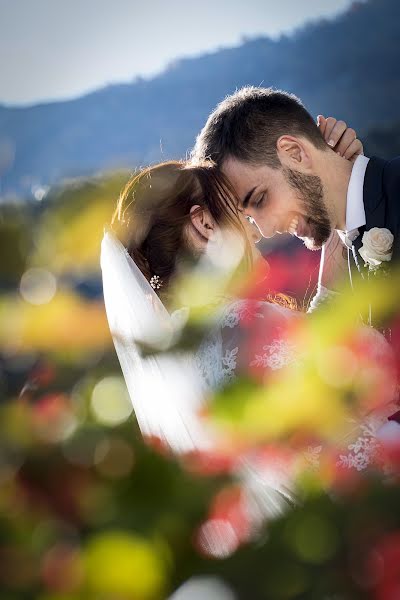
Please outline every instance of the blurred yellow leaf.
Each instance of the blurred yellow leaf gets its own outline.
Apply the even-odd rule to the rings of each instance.
[[[67,186],[60,192],[59,197],[44,215],[37,233],[36,250],[32,258],[32,265],[41,266],[45,265],[58,274],[65,271],[81,274],[100,271],[99,260],[100,245],[103,234],[104,227],[110,224],[111,219],[122,184],[127,179],[127,174],[117,174],[103,179],[79,182],[74,185]]]
[[[162,593],[166,580],[165,566],[155,548],[146,540],[137,536],[117,531],[110,531],[98,535],[90,540],[85,552],[86,584],[89,591],[107,597],[119,598],[121,600],[148,600],[162,598]]]
[[[0,346],[4,349],[14,348],[18,351],[38,350],[43,351],[72,350],[92,350],[101,349],[111,344],[111,339],[105,313],[103,301],[86,301],[70,291],[58,291],[51,301],[45,304],[33,305],[25,301],[19,296],[12,295],[0,297]]]

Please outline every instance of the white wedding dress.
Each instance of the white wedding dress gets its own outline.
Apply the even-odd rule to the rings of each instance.
[[[263,301],[250,301],[239,299],[229,303],[219,311],[212,331],[206,338],[195,355],[195,361],[205,387],[212,391],[230,382],[237,376],[239,365],[251,367],[256,365],[265,369],[275,370],[281,368],[295,360],[297,355],[294,347],[285,337],[284,332],[289,322],[300,314],[282,306]],[[252,323],[252,330],[261,328],[264,334],[257,350],[250,354],[249,323]]]
[[[266,373],[280,369],[302,359],[303,352],[288,338],[287,329],[297,319],[307,318],[304,314],[279,305],[264,301],[237,300],[230,303],[221,310],[210,334],[203,342],[195,356],[195,363],[206,391],[210,393],[234,380],[236,376],[248,372],[251,367],[261,369]],[[392,382],[385,381],[388,388],[384,405],[357,420],[349,416],[346,429],[346,435],[336,441],[341,451],[337,465],[361,471],[374,464],[379,450],[382,428],[387,422],[387,417],[399,409],[395,403],[397,388],[394,372]],[[362,326],[365,339],[370,346],[372,357],[378,361],[392,351],[385,339],[378,331],[366,326]],[[305,449],[305,457],[310,467],[317,468],[323,447],[319,445]]]
[[[214,309],[214,317],[209,332],[194,354],[184,354],[171,350],[171,342],[179,332],[182,319],[180,314],[170,315],[118,239],[108,231],[102,240],[101,261],[105,305],[113,340],[141,432],[145,438],[157,437],[175,453],[210,452],[218,445],[218,434],[203,422],[199,414],[214,391],[250,369],[261,369],[266,375],[302,359],[302,352],[286,336],[287,327],[296,319],[309,317],[284,307],[264,301],[235,300]],[[238,475],[246,488],[250,504],[256,507],[261,519],[280,513],[288,502],[293,500],[293,481],[281,463],[264,465],[247,454],[238,460]],[[343,466],[358,470],[366,469],[374,459],[379,444],[377,435],[387,415],[380,411],[378,416],[372,415],[354,424],[353,433],[339,460]],[[305,449],[304,454],[311,468],[317,467],[323,447],[319,445]],[[149,355],[143,354],[141,347],[143,343],[158,347],[158,353]],[[394,413],[393,407],[388,407],[387,414]],[[380,353],[381,338],[376,347]]]

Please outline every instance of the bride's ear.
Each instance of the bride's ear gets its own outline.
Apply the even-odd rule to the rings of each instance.
[[[209,240],[214,236],[215,230],[215,222],[208,210],[198,205],[193,205],[190,210],[190,219],[192,227],[195,229],[196,233],[207,240]]]

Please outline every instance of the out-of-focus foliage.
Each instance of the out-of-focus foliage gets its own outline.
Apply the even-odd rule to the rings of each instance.
[[[204,473],[183,470],[172,457],[163,457],[142,444],[132,420],[113,428],[101,426],[90,415],[90,398],[94,380],[78,381],[71,395],[44,394],[34,402],[15,400],[1,409],[0,521],[1,541],[0,588],[4,598],[49,598],[79,600],[94,597],[117,597],[125,600],[163,598],[193,575],[213,574],[229,585],[237,598],[311,598],[340,592],[346,598],[384,597],[385,589],[398,590],[399,517],[400,488],[396,480],[383,482],[380,476],[338,473],[335,495],[327,494],[316,478],[303,480],[300,504],[281,518],[267,524],[267,537],[258,534],[254,543],[229,543],[229,533],[247,526],[242,512],[240,491],[220,477],[206,477]],[[215,550],[222,547],[226,549],[219,554]]]
[[[293,347],[298,349],[298,359],[284,369],[279,369],[272,383],[262,369],[249,369],[249,375],[253,377],[250,384],[246,379],[233,382],[231,386],[218,394],[211,409],[217,420],[230,425],[235,439],[242,435],[253,442],[257,439],[268,441],[285,438],[292,433],[301,430],[312,436],[316,434],[327,440],[337,439],[340,434],[345,435],[345,418],[351,414],[356,419],[387,403],[395,394],[399,369],[399,359],[395,355],[400,345],[399,332],[391,326],[399,316],[396,289],[400,288],[400,272],[393,269],[392,275],[381,279],[373,275],[359,283],[355,293],[351,290],[340,294],[336,300],[299,323],[294,323],[285,336]],[[367,325],[360,325],[360,315],[367,315],[371,305],[375,328],[385,322],[390,331],[394,353],[374,329]],[[255,342],[264,334],[262,330],[252,333]],[[238,399],[232,411],[233,398]]]
[[[47,264],[49,268],[57,274],[68,273],[78,276],[82,275],[86,276],[99,272],[99,247],[103,235],[104,225],[109,225],[119,191],[129,175],[125,173],[119,175],[106,177],[88,182],[72,184],[61,188],[48,198],[47,205],[43,212],[36,234],[35,252],[32,258],[32,264]]]
[[[299,469],[297,476],[297,503],[278,518],[265,523],[253,523],[238,468],[242,452],[250,453],[264,468],[277,459],[289,465],[295,449],[312,442],[331,444],[345,409],[376,407],[391,378],[382,381],[371,367],[369,349],[358,339],[353,317],[358,309],[348,295],[293,332],[297,344],[308,349],[303,363],[267,382],[254,371],[223,392],[206,418],[214,418],[225,431],[233,431],[229,452],[194,453],[177,460],[157,439],[141,440],[112,345],[103,310],[97,260],[103,226],[108,223],[121,182],[118,177],[52,192],[40,208],[22,205],[9,209],[1,224],[9,239],[1,247],[5,257],[0,304],[0,367],[2,397],[0,407],[0,597],[9,600],[158,600],[172,596],[177,600],[205,597],[211,600],[254,600],[288,598],[394,598],[399,594],[400,514],[400,449],[395,442],[385,447],[388,476],[374,463],[366,473],[338,467],[329,453],[318,469]],[[390,319],[395,344],[398,336],[390,278],[377,282],[373,315]],[[290,260],[287,273],[282,257],[279,275],[261,281],[275,291],[289,281]],[[255,280],[244,283],[241,291],[251,298],[258,298],[261,284]],[[365,388],[357,389],[355,359],[359,369],[372,373]],[[199,310],[194,323],[197,336],[209,322]],[[14,259],[10,246],[18,248]],[[195,283],[204,291],[204,281]]]
[[[19,297],[11,294],[0,300],[0,342],[3,348],[18,346],[18,351],[56,351],[88,349],[101,349],[110,343],[109,332],[102,303],[98,301],[89,302],[70,292],[61,290],[56,292],[53,298],[45,304],[36,305],[28,303]]]
[[[126,175],[121,174],[112,177],[94,180],[90,182],[77,182],[50,192],[40,206],[24,205],[2,207],[2,219],[0,224],[2,260],[1,275],[3,286],[7,286],[7,291],[0,299],[0,343],[2,347],[22,351],[39,351],[100,350],[110,344],[110,337],[100,292],[99,269],[99,250],[104,228],[109,224],[118,194]]]

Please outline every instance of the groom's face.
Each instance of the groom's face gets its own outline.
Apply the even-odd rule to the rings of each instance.
[[[315,175],[307,174],[285,167],[274,169],[268,166],[254,166],[229,157],[223,164],[222,170],[234,186],[240,200],[240,207],[245,214],[253,218],[264,237],[271,237],[277,233],[288,232],[303,240],[308,249],[319,249],[327,240],[331,231],[331,225],[328,212],[325,205],[321,179]]]

